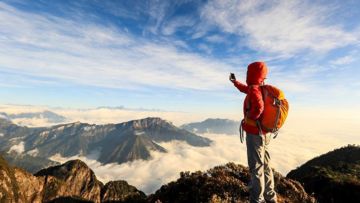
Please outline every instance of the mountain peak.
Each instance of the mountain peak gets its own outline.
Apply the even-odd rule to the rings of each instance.
[[[92,200],[96,202],[100,202],[100,195],[101,189],[104,185],[99,181],[98,181],[94,173],[83,161],[79,160],[72,160],[63,164],[43,169],[36,173],[35,176],[40,177],[45,177],[46,183],[52,185],[52,189],[57,191],[59,196],[71,196],[71,194],[80,194],[81,197]],[[44,199],[49,200],[54,198],[53,194],[45,195]],[[61,185],[59,182],[60,179]]]
[[[148,117],[143,119],[133,120],[125,123],[129,123],[135,129],[141,129],[150,127],[155,126],[162,126],[167,125],[171,126],[173,125],[169,122],[158,117]]]
[[[34,175],[38,176],[51,175],[56,177],[59,178],[65,179],[69,176],[76,173],[79,173],[79,171],[83,171],[90,174],[92,176],[94,176],[94,172],[87,166],[87,164],[82,161],[78,159],[74,159],[76,160],[72,160],[68,161],[61,165],[54,166],[44,169],[41,170]]]

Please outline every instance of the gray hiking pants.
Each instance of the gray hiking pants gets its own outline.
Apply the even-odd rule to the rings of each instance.
[[[270,164],[270,155],[268,149],[271,137],[270,134],[263,135],[259,135],[251,134],[247,133],[246,139],[248,163],[251,175],[250,200],[251,203],[262,203],[266,201],[273,202],[277,202],[276,193],[274,189],[274,179],[272,170]]]

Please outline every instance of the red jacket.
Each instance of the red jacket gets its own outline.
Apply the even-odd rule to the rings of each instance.
[[[261,89],[260,85],[262,84],[266,77],[267,73],[267,65],[263,62],[254,62],[248,66],[246,83],[248,84],[246,85],[238,81],[235,81],[234,84],[241,92],[247,94],[245,98],[243,106],[244,116],[251,120],[256,121],[261,115],[264,109],[264,102],[262,96]],[[242,126],[247,133],[255,134],[259,134],[259,130],[256,126],[250,125],[244,122]],[[251,107],[247,109],[249,105]],[[264,130],[263,133],[267,133]]]

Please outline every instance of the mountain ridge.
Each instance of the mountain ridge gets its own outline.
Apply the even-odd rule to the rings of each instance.
[[[207,133],[218,134],[237,135],[239,132],[239,126],[240,122],[228,119],[214,118],[207,118],[206,120],[198,122],[194,122],[181,125],[180,128],[182,128],[194,133]]]
[[[299,167],[289,172],[286,176],[302,183],[307,192],[314,193],[317,199],[320,203],[335,202],[360,202],[360,179],[360,146],[356,145],[349,145],[344,147],[328,152],[312,159],[303,164]]]
[[[115,124],[98,125],[76,122],[40,128],[30,128],[13,124],[10,120],[0,119],[0,151],[8,152],[12,151],[45,158],[49,159],[51,156],[58,155],[65,157],[70,157],[78,155],[94,158],[104,164],[111,163],[122,163],[141,159],[146,160],[151,158],[151,152],[154,151],[162,153],[166,153],[166,149],[161,146],[161,142],[169,142],[174,140],[183,141],[190,145],[198,147],[203,147],[210,146],[211,140],[179,128],[169,122],[157,117],[150,117],[142,119]],[[91,156],[96,153],[98,156]]]

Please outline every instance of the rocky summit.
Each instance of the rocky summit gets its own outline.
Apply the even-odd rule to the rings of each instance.
[[[152,195],[148,196],[148,202],[177,203],[184,202],[197,202],[218,203],[249,202],[249,190],[247,186],[250,179],[248,168],[233,163],[229,163],[223,166],[214,167],[206,172],[193,172],[195,173],[185,172],[181,173],[179,179],[163,186]],[[311,203],[316,202],[314,198],[307,194],[299,182],[286,178],[275,172],[275,178],[276,190],[278,193],[278,203]]]

